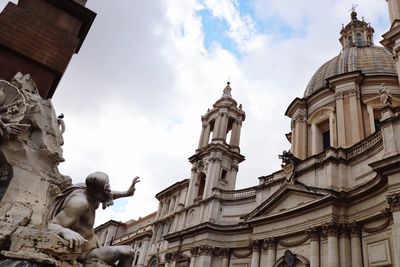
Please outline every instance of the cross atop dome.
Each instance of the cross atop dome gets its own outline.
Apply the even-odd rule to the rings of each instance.
[[[349,9],[349,13],[351,10],[351,19],[353,20],[357,20],[357,11],[356,13],[355,8],[359,5],[355,4],[352,4],[352,6],[350,10]]]

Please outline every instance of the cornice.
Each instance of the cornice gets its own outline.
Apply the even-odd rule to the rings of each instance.
[[[200,224],[193,226],[174,233],[169,234],[164,236],[164,240],[167,240],[169,242],[173,242],[183,238],[198,235],[202,233],[208,233],[223,234],[221,233],[230,234],[247,233],[251,233],[251,230],[248,225],[244,224],[228,225],[220,225],[213,223],[209,222],[205,222]]]

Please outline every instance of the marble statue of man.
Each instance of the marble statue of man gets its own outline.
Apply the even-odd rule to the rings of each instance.
[[[123,192],[110,191],[108,175],[101,172],[96,172],[89,175],[86,179],[86,185],[82,184],[69,187],[56,197],[54,201],[50,204],[47,219],[47,229],[52,232],[57,234],[69,242],[71,248],[81,249],[82,252],[77,260],[81,262],[92,259],[99,259],[108,264],[111,265],[118,261],[118,267],[131,267],[134,255],[132,248],[128,246],[117,246],[101,247],[98,243],[93,228],[95,220],[95,211],[101,203],[104,210],[108,206],[113,204],[113,200],[118,198],[132,196],[135,190],[135,184],[140,181],[138,176],[134,178],[131,185],[127,191]]]

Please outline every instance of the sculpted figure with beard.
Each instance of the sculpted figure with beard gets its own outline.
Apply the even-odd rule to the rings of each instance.
[[[121,192],[111,191],[107,174],[100,172],[96,172],[89,175],[86,179],[86,185],[76,185],[66,189],[50,204],[47,219],[47,229],[57,234],[69,242],[70,247],[80,249],[82,252],[78,259],[81,262],[95,258],[99,259],[108,264],[111,265],[118,261],[118,267],[131,267],[134,255],[132,248],[128,246],[99,247],[93,228],[95,220],[95,210],[102,204],[103,209],[113,204],[113,200],[118,198],[132,196],[135,190],[135,184],[140,181],[138,176],[134,178],[131,185],[127,191]]]

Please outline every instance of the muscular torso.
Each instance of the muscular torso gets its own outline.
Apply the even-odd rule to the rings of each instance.
[[[83,206],[88,207],[76,214],[69,215],[71,216],[75,216],[75,223],[72,225],[63,225],[61,220],[59,224],[74,231],[78,233],[87,240],[83,247],[83,252],[92,250],[92,249],[97,247],[97,244],[95,234],[93,228],[95,220],[95,211],[99,203],[93,203],[91,202],[86,190],[82,189],[78,189],[69,196],[64,205],[63,209],[67,208],[69,204],[73,200],[81,202]]]

